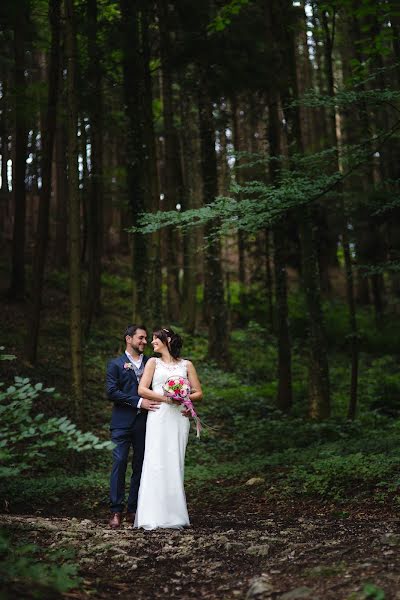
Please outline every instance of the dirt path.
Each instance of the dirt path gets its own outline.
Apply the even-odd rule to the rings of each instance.
[[[400,600],[400,516],[378,510],[336,513],[331,509],[306,509],[295,503],[288,510],[278,512],[265,506],[252,511],[251,504],[229,512],[216,512],[193,515],[193,528],[182,531],[145,532],[125,527],[117,531],[111,531],[105,522],[97,522],[87,519],[0,515],[0,525],[40,545],[55,548],[68,546],[74,548],[84,582],[80,590],[66,596],[73,598],[110,599],[180,599],[203,598],[228,600],[240,598],[295,600],[302,598],[317,600],[373,599]],[[368,583],[382,589],[386,595],[367,595],[362,591]]]

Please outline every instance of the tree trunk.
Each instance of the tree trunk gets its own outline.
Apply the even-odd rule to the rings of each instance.
[[[246,285],[245,254],[245,233],[239,229],[237,235],[238,259],[238,271],[239,293],[239,298],[241,303],[243,302],[245,293]],[[242,151],[240,123],[240,118],[239,109],[236,96],[233,96],[232,101],[232,118],[233,140],[235,153],[238,153]],[[241,169],[235,169],[235,177],[238,184],[241,184],[243,178]],[[238,167],[240,163],[240,159],[236,157],[235,166]]]
[[[349,314],[350,336],[351,372],[350,393],[348,409],[348,417],[353,420],[356,414],[358,379],[359,349],[358,333],[354,287],[354,281],[348,229],[347,215],[343,195],[343,188],[338,188],[341,224],[342,232],[342,243],[344,254],[346,282],[346,292]],[[322,12],[322,21],[325,40],[325,61],[327,80],[328,95],[333,99],[335,95],[334,76],[332,59],[333,53],[333,40],[332,33],[329,27],[327,14],[324,9]],[[333,168],[336,172],[340,170],[339,153],[339,146],[336,125],[336,113],[334,107],[330,113],[330,128],[331,144],[336,150]]]
[[[89,104],[91,163],[88,197],[88,270],[87,305],[86,336],[89,335],[93,317],[100,314],[101,310],[101,262],[103,246],[103,151],[102,124],[102,76],[100,58],[100,49],[97,42],[98,30],[98,13],[97,0],[87,0],[88,43],[89,63],[89,69],[88,76],[93,97],[97,100]]]
[[[14,220],[12,252],[12,265],[10,286],[8,295],[11,300],[23,300],[25,295],[25,233],[26,199],[25,181],[27,150],[27,120],[26,116],[27,108],[26,102],[25,57],[25,49],[28,14],[28,4],[27,0],[22,0],[20,9],[15,11],[14,36],[15,84],[16,103],[15,108],[15,136],[14,147],[15,151],[13,165]]]
[[[302,273],[308,316],[308,327],[309,379],[309,413],[311,418],[318,419],[323,419],[330,416],[330,403],[329,376],[325,338],[322,325],[323,319],[319,283],[319,276],[315,250],[315,239],[313,233],[312,217],[311,210],[307,209],[304,215],[300,220],[300,232],[302,252]]]
[[[186,200],[182,209],[198,208],[201,206],[201,176],[199,166],[199,160],[200,150],[198,142],[199,132],[191,97],[188,91],[183,90],[181,97],[181,119],[185,126],[181,131],[181,141],[183,160],[184,197]],[[202,242],[198,239],[199,235],[198,229],[192,230],[184,234],[184,257],[183,308],[185,329],[189,334],[194,335],[196,328],[197,304],[197,282],[201,260],[201,252]]]
[[[277,407],[284,413],[289,413],[293,402],[292,389],[291,344],[289,332],[288,315],[287,281],[286,262],[287,258],[286,254],[287,250],[286,244],[287,234],[282,224],[276,224],[273,230],[274,264],[275,297],[276,305],[276,329],[278,345],[278,376]],[[278,95],[270,89],[269,94],[270,98],[268,114],[268,129],[269,157],[277,157],[281,154],[279,113],[278,102]],[[279,172],[279,165],[277,160],[269,160],[269,173],[271,181],[276,184]]]
[[[58,85],[58,77],[60,69],[60,36],[61,0],[50,0],[49,9],[49,18],[51,30],[51,44],[48,73],[48,91],[47,110],[41,133],[42,141],[41,171],[42,185],[40,192],[40,199],[36,237],[35,253],[33,262],[32,295],[31,308],[27,325],[28,336],[27,341],[27,358],[32,365],[36,362],[40,324],[43,284],[49,234],[49,219],[52,179],[53,152],[56,124]]]
[[[143,1],[143,9],[128,0],[120,0],[122,21],[123,49],[123,75],[124,95],[128,122],[127,141],[127,170],[129,202],[133,226],[137,226],[139,214],[154,207],[156,202],[154,188],[150,188],[155,159],[153,140],[149,134],[148,125],[151,103],[150,89],[146,83],[149,56],[147,39],[148,19],[147,15],[148,5]],[[150,272],[148,240],[137,231],[133,236],[132,258],[133,262],[133,317],[135,321],[151,325],[152,319],[161,300],[161,291],[154,292],[154,272]]]
[[[159,201],[160,195],[157,168],[157,158],[153,117],[153,102],[152,79],[150,68],[151,60],[151,49],[149,35],[149,20],[151,7],[146,6],[141,14],[142,47],[144,79],[143,96],[143,112],[145,116],[143,133],[144,137],[144,145],[147,150],[144,157],[145,197],[145,203],[148,210],[156,213],[159,209]],[[145,286],[147,293],[145,312],[145,321],[153,326],[160,321],[164,311],[162,299],[162,276],[160,250],[161,232],[157,231],[146,236],[147,267],[146,274],[147,279]]]
[[[302,259],[302,274],[308,317],[308,338],[310,405],[309,410],[311,418],[322,419],[330,416],[330,399],[329,372],[327,354],[323,324],[323,318],[321,301],[319,272],[316,251],[315,228],[314,217],[310,208],[305,208],[299,216],[299,224]],[[288,76],[284,87],[284,104],[288,107],[286,111],[286,117],[288,124],[288,132],[290,155],[295,152],[304,153],[299,109],[297,105],[290,105],[292,100],[296,100],[298,96],[296,60],[296,45],[293,27],[286,30],[286,41],[288,50],[287,61]],[[288,2],[284,8],[289,13],[294,7]]]
[[[67,73],[67,121],[68,161],[69,239],[69,286],[70,308],[70,332],[72,379],[72,388],[76,420],[81,421],[83,413],[83,372],[82,339],[81,282],[81,257],[80,252],[81,240],[81,234],[80,230],[81,220],[78,183],[78,167],[77,163],[78,151],[77,125],[78,121],[76,90],[76,42],[74,8],[73,0],[65,0],[65,42]]]
[[[162,92],[165,146],[165,176],[164,205],[167,210],[175,210],[177,204],[183,205],[183,184],[179,153],[178,137],[174,122],[172,62],[171,64],[171,47],[169,19],[169,2],[165,0],[158,0],[161,63],[162,71]],[[179,317],[181,304],[179,278],[179,242],[180,234],[176,228],[168,227],[166,231],[167,268],[167,311],[169,320],[176,321]]]
[[[226,305],[224,295],[224,282],[221,261],[221,247],[219,233],[219,223],[217,219],[208,229],[205,253],[205,301],[207,309],[208,325],[208,354],[210,358],[215,360],[218,365],[225,368],[229,365],[229,349],[228,345],[229,337]],[[199,113],[202,175],[203,181],[203,194],[204,204],[212,203],[218,193],[217,166],[215,147],[215,132],[212,108],[212,102],[208,94],[205,72],[203,74],[199,88]]]
[[[64,118],[64,113],[59,110],[58,125],[56,131],[55,147],[56,165],[56,219],[54,249],[54,258],[55,266],[60,269],[66,267],[68,260],[68,250],[67,227],[68,220],[67,201],[68,180],[66,166],[66,134]]]
[[[265,284],[267,299],[267,305],[268,309],[267,311],[269,328],[272,331],[274,327],[274,318],[273,295],[273,284],[271,264],[271,239],[270,230],[265,230],[265,269],[266,279]]]
[[[375,223],[375,217],[370,218],[369,209],[360,202],[357,219],[355,225],[357,261],[362,265],[379,262],[382,258],[380,254],[381,244]],[[344,72],[346,77],[352,76],[351,63],[354,58],[362,65],[370,58],[363,51],[360,39],[362,39],[360,17],[354,9],[350,14],[350,18],[343,18],[341,36],[344,41],[342,49],[342,60]],[[345,129],[348,143],[366,141],[371,135],[371,127],[370,112],[365,100],[360,100],[357,111],[352,110],[345,113],[344,117],[347,121]],[[382,303],[383,280],[368,278],[359,267],[357,281],[357,301],[361,304],[369,304],[372,298],[374,302],[376,320],[379,321],[382,315],[383,301]],[[357,175],[351,179],[353,190],[357,185],[360,189],[360,196],[366,199],[375,185],[373,157],[366,160],[365,167],[358,169]],[[360,92],[366,92],[366,86],[362,81],[357,87]],[[368,151],[372,150],[369,144],[365,146]]]
[[[9,188],[8,183],[7,164],[9,156],[9,121],[8,117],[9,113],[9,109],[8,105],[9,99],[9,87],[8,74],[7,70],[3,67],[1,75],[2,90],[0,122],[1,148],[1,197],[4,204],[8,203],[8,196]]]
[[[282,223],[278,223],[272,228],[274,259],[275,314],[278,349],[278,386],[276,402],[279,409],[286,413],[290,411],[293,402],[292,389],[291,344],[288,321],[287,274],[286,269],[287,261],[288,239],[287,233],[284,229]],[[267,88],[268,100],[268,133],[269,157],[278,157],[282,155],[283,140],[281,134],[281,124],[279,103],[280,97],[278,84],[282,61],[277,24],[278,15],[280,10],[277,2],[271,2],[266,11],[266,35],[272,45],[272,55],[277,66],[277,77],[269,83]],[[280,167],[278,160],[269,160],[269,178],[273,184],[278,184],[278,178]]]

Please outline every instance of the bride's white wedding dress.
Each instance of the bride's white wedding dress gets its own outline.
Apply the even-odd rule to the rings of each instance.
[[[137,508],[134,526],[145,529],[166,528],[179,528],[190,525],[184,488],[184,460],[190,425],[189,419],[181,415],[182,407],[175,404],[161,403],[160,408],[153,412],[149,411],[147,419],[145,449],[145,453],[141,477]],[[152,385],[153,391],[163,395],[162,387],[168,377],[175,376],[187,377],[187,360],[181,360],[170,365],[163,362],[160,358],[156,358],[156,362]]]

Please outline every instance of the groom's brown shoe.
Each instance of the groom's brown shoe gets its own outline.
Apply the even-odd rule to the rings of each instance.
[[[133,525],[135,518],[135,512],[127,512],[126,515],[126,522],[128,523],[132,523]]]
[[[112,515],[109,522],[109,526],[113,529],[118,529],[121,525],[122,518],[122,514],[118,512],[116,512],[112,514]]]

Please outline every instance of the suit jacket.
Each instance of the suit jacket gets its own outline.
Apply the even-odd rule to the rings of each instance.
[[[134,369],[125,369],[124,366],[129,360],[125,353],[108,363],[106,377],[106,391],[108,399],[114,403],[111,420],[110,429],[115,429],[120,428],[124,429],[132,427],[135,420],[140,411],[137,407],[138,402],[140,398],[138,394],[138,384],[136,375]],[[143,356],[144,364],[147,362],[147,358]],[[142,411],[144,412],[147,417],[147,411]]]

